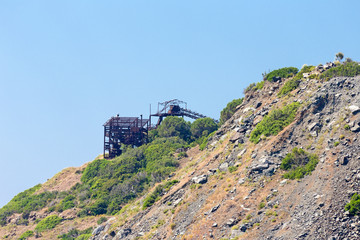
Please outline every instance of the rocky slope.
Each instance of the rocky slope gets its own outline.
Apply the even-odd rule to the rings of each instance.
[[[358,180],[360,176],[360,162],[358,132],[359,126],[360,84],[360,77],[338,77],[324,83],[314,80],[303,81],[297,90],[289,97],[278,99],[276,93],[283,83],[266,83],[263,90],[248,95],[236,113],[217,133],[209,143],[207,151],[192,155],[188,163],[171,178],[181,179],[180,183],[171,189],[162,199],[149,209],[138,213],[121,223],[120,227],[111,231],[111,223],[103,225],[95,231],[92,239],[132,239],[139,237],[158,239],[213,239],[228,238],[253,239],[355,239],[359,237],[359,219],[344,211],[344,207],[352,195],[359,190]],[[302,106],[293,122],[277,135],[261,141],[256,145],[250,142],[247,137],[254,127],[270,109],[283,106],[294,101],[302,102]],[[313,173],[300,180],[284,180],[279,167],[284,156],[291,151],[293,147],[301,147],[312,153],[316,153],[320,157],[320,161]],[[239,166],[233,173],[228,172],[230,166]],[[351,129],[346,131],[344,125],[349,125]]]
[[[265,81],[262,89],[248,92],[234,115],[209,140],[205,151],[200,151],[197,147],[187,150],[187,158],[181,158],[178,170],[169,176],[169,180],[179,180],[150,207],[143,209],[144,196],[123,207],[121,211],[114,216],[107,216],[108,220],[100,225],[95,224],[99,217],[77,218],[70,210],[62,213],[62,217],[68,219],[54,229],[53,234],[43,235],[42,239],[51,239],[58,234],[66,233],[72,226],[84,229],[89,226],[95,226],[90,239],[96,240],[105,239],[337,239],[360,239],[360,218],[351,215],[343,209],[354,193],[359,192],[360,166],[360,142],[358,134],[360,130],[360,76],[350,77],[337,77],[325,80],[310,79],[311,74],[306,74],[296,89],[286,96],[278,97],[279,91],[288,79],[282,79],[275,82]],[[260,142],[256,144],[249,139],[254,128],[274,109],[280,109],[294,102],[301,103],[294,120],[275,136],[261,136]],[[282,178],[285,171],[279,168],[284,158],[295,146],[318,156],[319,161],[314,171],[302,179],[292,180]],[[17,239],[21,232],[32,228],[33,224],[17,230],[11,224],[0,228],[0,233],[11,239]],[[69,177],[74,185],[80,178]],[[48,187],[57,188],[53,182]]]

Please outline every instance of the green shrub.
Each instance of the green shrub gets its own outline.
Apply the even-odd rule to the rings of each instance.
[[[247,92],[252,91],[261,90],[263,88],[265,81],[260,81],[262,82],[259,82],[255,84],[256,83],[251,83],[249,86],[244,89],[244,94],[249,93]]]
[[[86,240],[90,238],[92,234],[91,233],[93,229],[91,227],[81,231],[77,229],[72,229],[67,233],[60,235],[58,235],[58,238],[64,240]]]
[[[258,82],[253,89],[256,91],[257,90],[261,90],[263,88],[265,81],[260,81],[262,82]]]
[[[86,234],[83,234],[76,238],[75,240],[86,240],[91,239],[89,238],[93,235],[90,233]]]
[[[190,128],[192,136],[196,139],[206,136],[208,136],[210,132],[211,133],[217,130],[218,126],[214,120],[208,117],[206,118],[201,118],[197,119],[191,124],[191,128]]]
[[[98,219],[97,224],[99,224],[99,225],[107,221],[108,219],[105,217],[100,217],[102,218]]]
[[[295,80],[299,80],[303,78],[303,75],[304,73],[308,73],[314,70],[315,68],[315,66],[309,65],[310,66],[306,65],[304,66],[303,66],[301,70],[297,73],[293,79]]]
[[[255,83],[252,83],[248,85],[244,90],[244,94],[248,93],[249,91],[253,90],[256,85]]]
[[[25,232],[17,239],[20,240],[25,240],[29,238],[30,237],[34,236],[34,232],[30,230],[29,230]]]
[[[207,136],[205,137],[203,137],[202,141],[199,147],[200,150],[203,151],[207,145],[208,144],[208,140],[215,134],[215,131],[213,132]]]
[[[280,90],[278,94],[279,97],[280,95],[280,97],[285,95],[294,90],[299,86],[300,82],[299,80],[291,79],[289,80],[288,80]]]
[[[160,197],[163,192],[168,192],[171,187],[172,186],[179,182],[178,180],[173,180],[171,181],[167,181],[163,186],[162,184],[158,185],[155,189],[149,196],[145,198],[143,205],[143,209],[145,209],[153,205],[156,201],[160,199]]]
[[[345,130],[350,130],[350,127],[347,123],[344,127]]]
[[[273,81],[273,79],[277,77],[286,78],[293,76],[299,71],[297,68],[293,67],[286,67],[284,68],[283,68],[272,71],[266,75],[265,74],[265,79],[271,82]]]
[[[350,211],[348,212],[352,215],[359,215],[360,213],[360,195],[356,193],[352,196],[352,197],[349,203],[345,205],[345,211]]]
[[[227,104],[227,106],[221,111],[220,116],[220,125],[224,124],[226,121],[232,117],[236,110],[236,107],[241,104],[242,104],[243,100],[243,98],[239,98],[241,99],[235,99]]]
[[[298,179],[302,178],[306,175],[309,175],[315,169],[318,162],[318,156],[315,154],[311,154],[306,152],[302,149],[298,148],[294,148],[291,153],[288,153],[282,161],[280,168],[284,170],[288,170],[288,172],[284,174],[283,178],[292,179]]]
[[[341,142],[337,141],[333,143],[335,144],[334,145],[335,147],[339,145],[340,143]]]
[[[230,173],[232,173],[237,170],[238,167],[234,166],[230,166],[228,169]]]
[[[37,232],[41,232],[55,228],[62,220],[62,218],[61,218],[56,215],[51,215],[40,221],[35,228],[35,229]]]
[[[106,170],[109,169],[110,164],[111,166],[111,161],[104,159],[97,159],[90,163],[85,169],[81,177],[81,181],[84,182],[88,182],[100,175],[108,175],[108,173],[106,173]]]
[[[189,141],[191,136],[190,127],[191,127],[190,123],[185,121],[183,118],[174,116],[169,116],[164,119],[161,124],[157,129],[159,137],[179,137],[185,141]]]
[[[258,143],[260,140],[261,135],[268,136],[272,135],[274,136],[278,134],[281,130],[292,122],[294,121],[297,110],[299,108],[300,104],[301,103],[295,102],[294,102],[290,104],[281,109],[277,109],[272,111],[266,116],[263,119],[260,123],[256,125],[255,129],[251,132],[250,137],[250,141],[255,142],[253,143]]]
[[[360,73],[360,67],[359,63],[355,62],[345,62],[344,64],[340,64],[339,66],[332,68],[324,72],[320,75],[320,79],[328,79],[339,76],[349,77],[353,77],[359,75]]]
[[[264,202],[260,202],[259,207],[257,208],[261,209],[265,207],[265,203]]]
[[[73,195],[69,195],[67,196],[62,200],[61,201],[56,208],[57,211],[60,212],[64,211],[65,210],[70,209],[74,207],[75,207],[75,202],[74,204],[75,196]]]

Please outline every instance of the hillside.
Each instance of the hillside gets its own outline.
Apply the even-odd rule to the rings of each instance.
[[[65,169],[45,183],[21,193],[0,210],[0,236],[5,239],[238,239],[360,239],[360,198],[357,194],[360,190],[359,182],[360,176],[360,65],[356,62],[349,61],[316,66],[305,66],[301,69],[285,68],[268,73],[261,82],[249,86],[245,91],[245,97],[230,103],[222,112],[221,126],[217,129],[209,119],[199,121],[191,126],[182,119],[167,117],[157,131],[151,133],[151,143],[134,149],[124,146],[124,154],[112,160],[97,159],[81,167]],[[170,128],[165,124],[173,124]]]

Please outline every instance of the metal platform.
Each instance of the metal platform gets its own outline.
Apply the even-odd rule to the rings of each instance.
[[[156,126],[157,127],[160,125],[163,119],[164,118],[168,116],[177,116],[186,117],[184,116],[194,119],[203,118],[207,117],[206,116],[196,112],[187,109],[187,103],[183,101],[176,99],[175,99],[161,103],[158,103],[158,109],[157,113],[151,115],[150,117],[158,117],[158,120]]]

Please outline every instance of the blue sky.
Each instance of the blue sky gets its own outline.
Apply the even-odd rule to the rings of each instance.
[[[213,1],[209,0],[185,1],[91,1],[87,0],[71,1],[0,1],[0,164],[0,206],[6,204],[14,195],[38,183],[42,183],[64,168],[71,166],[79,166],[93,159],[103,151],[103,123],[110,117],[118,113],[122,116],[149,115],[149,103],[155,108],[157,102],[177,98],[188,102],[188,108],[218,119],[220,111],[231,100],[243,96],[243,89],[251,83],[260,81],[262,72],[288,66],[300,67],[304,64],[318,64],[333,60],[335,53],[340,51],[355,60],[359,60],[360,20],[358,16],[360,1],[259,1]]]

